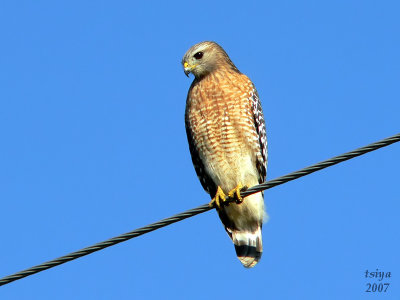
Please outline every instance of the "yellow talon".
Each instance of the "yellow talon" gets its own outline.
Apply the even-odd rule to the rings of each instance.
[[[216,208],[220,209],[221,205],[221,203],[223,204],[226,200],[226,196],[220,186],[218,186],[217,191],[214,198],[213,198],[209,204],[210,207],[216,206]]]
[[[249,187],[245,186],[244,186],[240,183],[238,183],[238,185],[228,193],[228,195],[230,198],[234,198],[236,203],[238,204],[243,202],[243,198],[240,193],[243,188],[247,189]]]

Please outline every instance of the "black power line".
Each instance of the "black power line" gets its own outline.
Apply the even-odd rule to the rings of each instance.
[[[30,268],[2,278],[0,280],[0,286],[11,282],[59,265],[89,254],[128,240],[185,219],[207,211],[213,209],[206,204],[184,212],[129,232],[80,250]],[[294,172],[263,183],[241,192],[241,196],[245,197],[249,195],[260,191],[265,190],[323,169],[342,162],[400,141],[400,133],[393,136],[346,153],[318,163]],[[228,199],[228,201],[234,201],[234,199]]]

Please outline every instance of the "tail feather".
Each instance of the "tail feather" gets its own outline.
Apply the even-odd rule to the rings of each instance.
[[[254,267],[258,262],[261,258],[262,252],[262,244],[261,227],[258,227],[255,232],[244,231],[240,231],[236,230],[231,231],[231,237],[233,242],[235,246],[236,253],[240,261],[244,267],[249,268]]]

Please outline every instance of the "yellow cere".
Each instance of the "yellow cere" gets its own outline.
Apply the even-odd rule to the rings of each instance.
[[[188,67],[188,63],[186,62],[184,62],[184,68],[187,68]]]

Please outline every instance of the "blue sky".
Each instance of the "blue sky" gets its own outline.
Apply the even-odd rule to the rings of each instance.
[[[215,40],[223,46],[239,69],[253,80],[261,97],[268,130],[269,152],[268,179],[273,178],[400,132],[400,49],[399,1],[252,1],[240,2],[207,0],[199,2],[67,1],[3,1],[0,5],[0,26],[2,45],[0,49],[0,185],[2,242],[0,248],[0,278],[13,273],[208,202],[208,195],[202,190],[191,163],[184,126],[185,99],[191,80],[184,75],[180,62],[183,55],[192,44],[205,40]],[[400,143],[266,191],[265,198],[270,219],[263,229],[264,253],[261,261],[253,270],[244,269],[235,256],[234,249],[215,212],[211,211],[88,256],[1,287],[0,299],[244,299],[368,299],[373,297],[400,298],[399,191]],[[381,283],[364,277],[366,270],[377,270],[392,273],[385,295],[365,292],[367,283]]]

